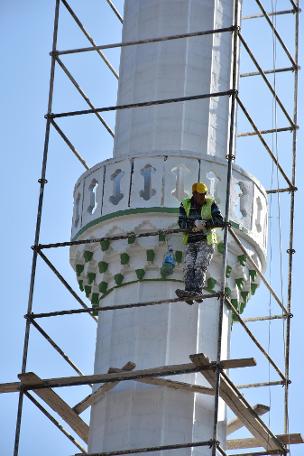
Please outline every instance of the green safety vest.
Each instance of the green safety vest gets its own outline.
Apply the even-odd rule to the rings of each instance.
[[[206,203],[202,205],[201,210],[201,216],[202,220],[212,220],[211,206],[214,201],[212,198],[206,198],[205,202]],[[208,245],[217,244],[217,237],[215,229],[209,229],[207,232],[207,243]],[[191,206],[191,199],[189,198],[185,198],[182,203],[186,213],[187,217],[189,217]],[[183,242],[184,244],[188,244],[188,239],[189,235],[188,233],[184,233],[183,238]]]

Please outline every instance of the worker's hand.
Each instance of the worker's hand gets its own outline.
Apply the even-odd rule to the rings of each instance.
[[[198,231],[203,231],[206,226],[206,221],[204,220],[195,220],[194,224]]]

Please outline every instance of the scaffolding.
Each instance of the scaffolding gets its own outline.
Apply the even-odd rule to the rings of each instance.
[[[18,392],[19,396],[14,449],[14,456],[18,456],[23,404],[25,395],[80,451],[79,455],[88,453],[80,442],[63,427],[43,405],[32,396],[32,391],[58,414],[85,443],[88,439],[88,426],[79,415],[119,383],[128,380],[214,396],[214,410],[213,433],[209,440],[175,444],[146,448],[136,448],[100,453],[104,456],[109,456],[207,446],[211,449],[212,455],[221,454],[225,456],[227,450],[261,447],[265,450],[240,454],[253,455],[288,454],[289,444],[304,443],[301,434],[289,434],[289,423],[290,347],[292,308],[292,280],[294,247],[295,177],[296,168],[298,69],[299,4],[297,0],[289,0],[290,8],[268,13],[260,0],[253,0],[260,13],[242,17],[243,22],[251,20],[262,20],[268,25],[290,62],[290,66],[263,69],[255,57],[243,34],[239,22],[239,2],[234,1],[234,23],[228,28],[208,30],[136,41],[97,45],[91,37],[67,0],[56,0],[53,37],[48,104],[41,174],[39,181],[40,187],[32,263],[21,372],[19,376],[20,382],[0,384],[0,393]],[[111,306],[89,307],[70,285],[44,252],[50,249],[98,243],[104,240],[114,241],[119,239],[176,234],[184,230],[166,230],[121,236],[44,244],[40,244],[40,232],[43,206],[50,133],[52,126],[86,170],[90,169],[84,159],[57,123],[57,118],[95,114],[104,128],[113,137],[113,131],[102,116],[104,112],[197,100],[221,96],[230,98],[230,126],[227,158],[227,183],[225,209],[224,247],[220,290],[216,293],[206,293],[203,300],[217,297],[219,301],[218,345],[217,358],[211,361],[203,354],[189,354],[190,360],[188,364],[162,366],[139,370],[131,360],[121,368],[110,368],[106,374],[85,375],[38,323],[39,319],[86,313],[96,320],[94,313],[151,306],[180,304],[180,298]],[[103,52],[104,50],[165,41],[185,39],[219,33],[231,33],[233,46],[232,85],[225,91],[191,96],[96,108],[81,88],[61,59],[61,55],[97,52],[114,77],[119,78],[117,73]],[[235,120],[237,106],[252,127],[252,131],[238,133],[238,137],[258,138],[286,183],[282,188],[269,188],[267,194],[288,192],[290,200],[289,211],[288,280],[287,305],[285,305],[263,273],[254,262],[229,222],[230,187],[234,157]],[[246,257],[281,310],[281,314],[242,318],[231,302],[226,292],[227,238],[233,240]],[[261,353],[279,376],[279,380],[239,385],[235,385],[225,373],[223,369],[255,366],[255,358],[246,358],[222,360],[220,350],[221,345],[223,312],[226,305]],[[240,74],[241,78],[260,77],[287,121],[287,126],[262,130],[255,122],[243,102],[242,93],[237,90],[238,54],[239,44],[257,70]],[[38,257],[46,264],[82,308],[33,313],[33,298]],[[33,372],[27,372],[30,331],[33,325],[41,335],[71,367],[76,372],[75,376],[42,379]],[[243,389],[278,386],[284,386],[284,434],[274,435],[260,417],[270,409],[261,405],[251,406],[239,390]],[[286,330],[286,342],[283,372],[247,325],[251,322],[276,320],[282,320]],[[89,106],[86,110],[56,113],[52,112],[55,70],[56,65],[60,66],[73,85]],[[57,46],[60,5],[66,9],[90,43],[90,47],[58,51]],[[219,398],[223,399],[237,417],[228,424],[228,434],[244,426],[253,434],[253,438],[228,440],[225,451],[218,440],[218,417]],[[287,131],[292,133],[291,164],[291,174],[286,171],[275,153],[265,140],[265,135]],[[266,75],[292,72],[294,82],[290,95],[293,99],[293,111],[291,115]],[[95,392],[88,395],[72,408],[52,389],[68,386],[102,384]],[[294,15],[294,56],[288,49],[270,17]],[[210,383],[210,388],[167,379],[163,377],[198,372]],[[124,20],[111,0],[105,0],[121,24]]]

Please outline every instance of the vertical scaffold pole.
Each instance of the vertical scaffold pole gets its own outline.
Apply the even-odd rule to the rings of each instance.
[[[35,248],[39,243],[43,205],[44,193],[44,189],[46,182],[46,170],[48,154],[51,123],[50,118],[47,116],[46,121],[45,135],[42,162],[41,176],[39,180],[40,186],[35,232],[34,244]],[[53,91],[54,86],[55,66],[56,62],[54,54],[56,50],[57,44],[60,2],[60,0],[56,0],[54,22],[52,46],[52,52],[50,74],[48,105],[47,115],[52,113]],[[21,388],[19,395],[16,423],[14,449],[14,456],[18,456],[22,415],[24,394]],[[33,252],[29,291],[27,313],[28,314],[32,312],[35,281],[38,251],[34,248]],[[27,318],[26,322],[24,340],[21,373],[26,372],[31,321]]]
[[[234,17],[233,21],[234,29],[232,36],[232,72],[231,85],[232,93],[231,97],[230,114],[229,139],[228,145],[227,166],[226,197],[225,206],[225,220],[226,224],[224,230],[224,247],[222,268],[221,275],[221,294],[219,307],[218,330],[217,353],[216,381],[215,388],[213,438],[212,456],[216,456],[218,437],[218,417],[219,401],[220,379],[221,372],[219,365],[221,359],[222,329],[223,317],[225,301],[226,273],[228,242],[228,228],[227,223],[229,220],[230,198],[231,189],[232,165],[234,159],[235,135],[235,121],[237,94],[238,58],[239,39],[238,34],[240,28],[239,21],[239,0],[234,0]]]
[[[289,246],[287,251],[289,256],[288,261],[288,285],[287,308],[289,317],[287,318],[286,327],[285,367],[285,376],[286,380],[285,387],[284,410],[284,433],[288,433],[289,423],[289,389],[290,351],[291,321],[290,319],[292,307],[292,283],[293,261],[293,255],[295,252],[293,245],[294,241],[294,225],[295,203],[295,193],[293,190],[290,194],[290,223]],[[295,34],[294,43],[295,47],[294,51],[295,53],[294,58],[296,66],[294,69],[294,98],[293,102],[294,104],[293,121],[296,126],[297,124],[298,79],[299,37],[299,1],[296,2],[295,19]],[[296,163],[297,141],[297,129],[293,129],[292,148],[292,159],[291,178],[293,187],[295,187],[296,181]]]

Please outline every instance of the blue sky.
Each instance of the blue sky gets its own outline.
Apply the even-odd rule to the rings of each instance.
[[[2,62],[1,81],[1,140],[3,161],[2,184],[3,221],[1,225],[2,249],[2,273],[3,277],[0,370],[0,382],[16,381],[21,367],[21,360],[30,273],[39,186],[37,181],[40,176],[47,104],[54,1],[41,2],[37,0],[2,0],[0,22],[3,33],[0,48]],[[84,169],[67,148],[56,132],[52,130],[51,134],[43,217],[40,242],[69,240],[73,203],[73,185]],[[301,181],[303,166],[303,133],[300,129],[298,143],[297,184],[300,189],[296,195],[295,241],[293,307],[295,317],[292,321],[291,376],[293,381],[291,391],[290,432],[303,432],[303,406],[300,402],[303,374],[301,367],[303,348],[302,323],[303,319],[302,296],[303,243],[302,237],[303,186]],[[40,323],[85,373],[91,373],[93,369],[95,338],[95,322],[87,315],[51,319]],[[24,409],[20,449],[20,455],[74,454],[74,446],[26,399]],[[116,81],[95,52],[81,55],[66,56],[63,60],[94,104],[100,106],[116,104]],[[111,156],[112,140],[94,115],[81,118],[63,119],[59,124],[90,166]],[[271,204],[272,210],[268,276],[277,292],[281,290],[279,261],[282,257],[284,301],[287,292],[286,254],[289,218],[288,195],[284,194],[279,199],[274,197]],[[74,0],[70,3],[98,44],[120,41],[121,24],[104,1],[91,0],[84,2]],[[241,81],[241,97],[261,128],[268,128],[286,126],[286,121],[278,108],[276,123],[271,98],[257,77]],[[33,308],[38,311],[76,307],[74,301],[49,270],[39,260]],[[237,163],[258,177],[266,188],[281,182],[258,140],[250,138],[237,140]],[[34,370],[42,377],[54,377],[74,374],[70,368],[37,332],[34,328],[31,333],[28,370]],[[245,22],[242,31],[250,43],[263,68],[288,66],[288,62],[277,44],[275,62],[272,46],[272,37],[260,19],[258,25]],[[258,370],[233,374],[233,379],[239,383],[269,379],[268,366],[241,332],[241,328],[235,327],[232,340],[232,356],[255,356],[260,364]],[[0,453],[6,456],[12,452],[17,404],[17,394],[0,396],[0,417],[3,431],[0,441]],[[56,74],[53,112],[83,109],[87,106],[58,67]],[[251,324],[257,335],[281,366],[284,330],[281,322]],[[281,432],[281,410],[282,390],[278,386],[270,393],[268,389],[248,391],[248,398],[253,402],[271,403],[273,411],[265,421],[276,432]],[[62,6],[58,49],[88,46],[88,43]],[[248,306],[247,315],[266,315],[270,310],[276,314],[278,310],[262,287]],[[267,138],[290,174],[290,133],[284,133],[275,138]],[[67,248],[50,252],[50,257],[67,280],[77,288],[74,273],[69,265]],[[282,99],[290,110],[291,75],[281,74],[276,77],[275,83]],[[72,406],[90,391],[88,387],[60,389],[60,393]],[[277,18],[277,26],[291,49],[291,16]],[[288,0],[269,1],[264,2],[269,11],[275,2],[278,9],[288,9],[290,4]],[[300,80],[299,123],[302,127],[303,79],[301,75]],[[244,0],[244,13],[257,11],[253,0]],[[106,53],[117,69],[119,64],[119,54],[117,50]],[[252,71],[254,67],[243,54],[242,59],[242,71]],[[240,115],[239,131],[251,130]],[[293,447],[292,456],[300,455],[301,447]],[[105,116],[114,128],[114,115]],[[116,0],[116,4],[121,12],[123,0]]]

